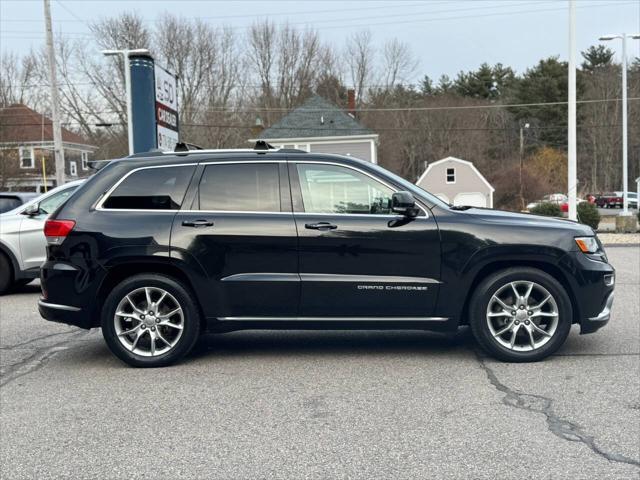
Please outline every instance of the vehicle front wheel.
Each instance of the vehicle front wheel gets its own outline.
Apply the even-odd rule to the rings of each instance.
[[[200,316],[193,298],[188,289],[170,277],[157,274],[142,274],[130,278],[117,285],[108,296],[103,307],[101,322],[103,336],[110,350],[119,358],[130,365],[137,367],[160,367],[172,364],[188,353],[196,342],[200,331]]]
[[[473,294],[469,309],[469,322],[473,333],[480,346],[500,360],[511,362],[528,362],[540,360],[552,354],[565,342],[572,324],[572,309],[570,300],[564,288],[554,277],[538,269],[521,267],[508,269],[492,274],[481,282]]]

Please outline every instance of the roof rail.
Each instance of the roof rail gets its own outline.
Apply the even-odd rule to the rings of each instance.
[[[174,149],[174,153],[183,152],[187,152],[191,150],[202,150],[204,149],[200,146],[194,144],[183,142],[178,142],[175,147]]]
[[[257,140],[253,150],[258,150],[262,151],[269,150],[275,150],[275,147],[274,147],[265,141],[263,140]]]

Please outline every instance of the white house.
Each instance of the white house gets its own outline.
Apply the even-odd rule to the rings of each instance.
[[[454,205],[464,205],[493,208],[493,194],[495,190],[492,186],[471,162],[453,157],[448,157],[429,164],[426,170],[417,181],[417,185],[437,196],[443,200]]]
[[[256,138],[248,140],[253,143],[257,140],[264,140],[277,148],[294,148],[312,152],[347,155],[377,164],[377,149],[378,135],[358,122],[353,115],[331,103],[319,96],[314,95],[300,106],[289,113],[273,125],[259,133]]]

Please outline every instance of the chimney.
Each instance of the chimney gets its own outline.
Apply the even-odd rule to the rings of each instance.
[[[264,129],[264,126],[262,120],[259,116],[257,116],[254,125],[251,129],[252,136],[255,138],[258,138],[260,134]]]
[[[348,89],[347,92],[347,101],[348,105],[347,106],[348,114],[354,118],[356,117],[356,111],[355,90],[353,89]]]

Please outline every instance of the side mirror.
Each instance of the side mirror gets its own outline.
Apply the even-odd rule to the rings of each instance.
[[[21,212],[25,215],[32,217],[36,216],[40,214],[40,208],[38,203],[35,203],[30,205]]]
[[[406,191],[401,191],[393,194],[392,197],[392,211],[412,218],[418,216],[419,210],[415,203],[415,199],[411,193]]]

